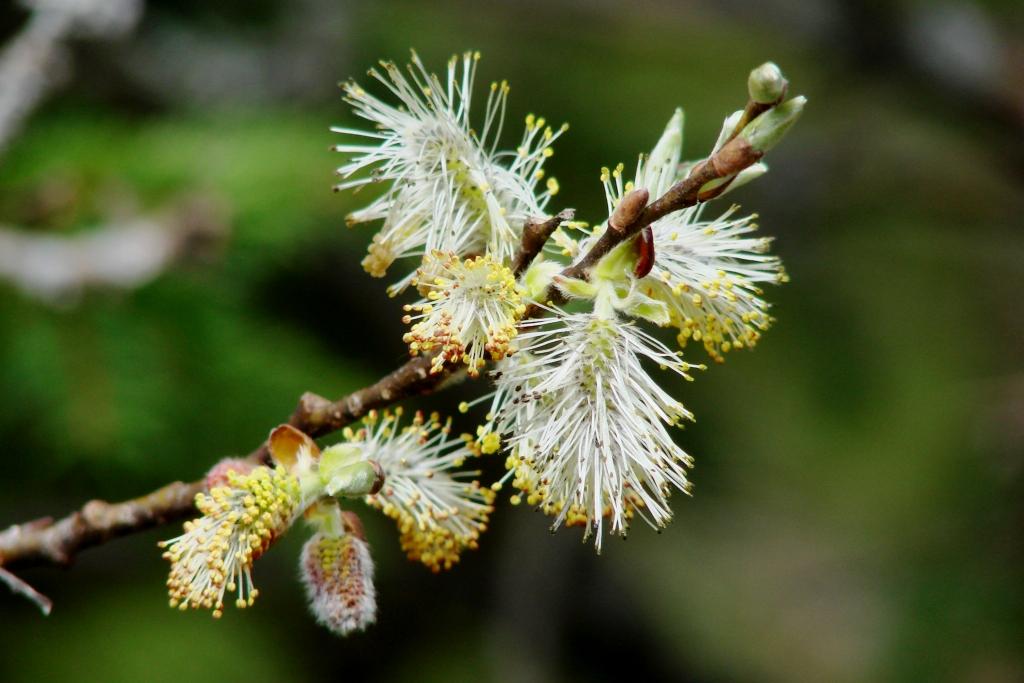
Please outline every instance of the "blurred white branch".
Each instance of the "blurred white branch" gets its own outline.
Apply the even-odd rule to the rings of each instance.
[[[23,28],[0,53],[0,153],[4,150],[32,111],[52,88],[62,81],[68,70],[67,40],[74,37],[109,39],[123,35],[133,29],[142,13],[143,5],[142,0],[23,0],[22,4],[32,11]]]
[[[30,585],[12,573],[0,566],[0,582],[4,583],[15,593],[24,596],[32,602],[40,609],[44,616],[48,616],[52,610],[52,601],[46,596],[38,592]]]
[[[50,305],[70,304],[88,287],[104,287],[128,289],[144,285],[179,260],[195,255],[225,237],[227,225],[220,212],[208,202],[190,202],[165,217],[142,216],[116,222],[82,234],[65,237],[36,233],[0,226],[0,278],[9,281],[28,295]]]

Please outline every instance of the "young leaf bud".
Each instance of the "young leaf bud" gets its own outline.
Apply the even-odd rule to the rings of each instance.
[[[804,96],[798,96],[779,105],[760,115],[744,128],[739,136],[749,143],[752,149],[763,154],[777,144],[802,113],[806,100]]]
[[[352,444],[338,444],[325,450],[320,463],[319,476],[325,491],[328,495],[340,497],[360,497],[373,494],[380,490],[384,482],[384,473],[379,463],[375,461],[362,459],[361,449]]]
[[[772,62],[767,62],[751,71],[748,80],[748,92],[751,100],[760,104],[772,104],[784,96],[788,83],[778,66]]]

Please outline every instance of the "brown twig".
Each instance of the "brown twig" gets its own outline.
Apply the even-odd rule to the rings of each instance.
[[[304,393],[288,423],[315,437],[331,433],[360,418],[373,409],[386,407],[407,397],[431,393],[453,376],[454,372],[447,369],[439,373],[431,374],[432,356],[417,356],[373,384],[334,402],[311,392]]]
[[[700,194],[701,188],[711,181],[738,173],[758,161],[763,155],[756,151],[742,138],[735,138],[708,159],[697,165],[686,178],[675,184],[659,198],[651,203],[628,225],[617,231],[605,231],[585,256],[563,274],[575,278],[585,277],[588,272],[600,259],[621,242],[637,233],[644,227],[667,215],[711,198]]]
[[[518,278],[530,265],[540,252],[553,233],[560,225],[573,219],[575,215],[575,209],[566,209],[547,219],[531,219],[526,222],[521,240],[521,246],[513,261],[513,274]]]
[[[47,518],[21,525],[15,525],[0,533],[0,563],[5,567],[19,567],[42,564],[68,565],[80,549],[97,545],[117,537],[152,527],[182,517],[193,509],[195,495],[202,490],[202,482],[184,483],[179,481],[166,485],[147,495],[119,503],[109,503],[98,500],[89,501],[79,510],[57,521]]]
[[[0,567],[22,567],[48,564],[69,565],[79,551],[125,535],[183,518],[193,513],[195,496],[204,489],[202,480],[189,483],[174,482],[141,497],[117,503],[95,500],[60,520],[48,518],[10,527],[0,533]],[[454,375],[450,372],[430,373],[431,357],[416,357],[375,383],[334,402],[312,393],[304,394],[288,423],[311,435],[318,436],[335,431],[364,415],[371,409],[387,406],[407,397],[431,392]],[[266,445],[262,444],[246,457],[253,462],[264,462],[267,457]]]

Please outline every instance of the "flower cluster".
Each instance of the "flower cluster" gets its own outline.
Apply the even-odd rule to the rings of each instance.
[[[372,129],[334,128],[348,140],[334,149],[347,155],[336,190],[381,185],[381,195],[349,216],[350,223],[383,221],[362,264],[371,275],[382,278],[396,261],[410,259],[410,267],[388,289],[393,296],[412,288],[421,298],[404,306],[409,352],[429,359],[429,366],[418,360],[370,388],[374,404],[393,403],[461,371],[476,379],[490,361],[494,389],[458,407],[463,414],[480,402],[490,407],[475,435],[452,438],[451,421],[418,411],[404,424],[402,409],[369,412],[359,425],[344,429],[344,440],[321,451],[308,436],[286,424],[272,431],[268,444],[273,467],[234,458],[222,462],[208,474],[208,491],[196,497],[201,517],[187,524],[183,534],[162,544],[172,567],[168,583],[172,606],[206,608],[221,616],[225,593],[237,592],[236,605],[249,606],[257,594],[252,581],[252,564],[303,515],[315,532],[303,548],[300,565],[312,612],[322,624],[341,636],[366,627],[376,619],[373,565],[362,525],[340,502],[357,498],[394,520],[406,556],[434,571],[451,568],[487,529],[497,491],[508,481],[516,490],[510,502],[526,503],[553,517],[553,527],[580,526],[600,551],[605,534],[624,535],[637,517],[656,529],[670,522],[672,492],[690,493],[692,458],[675,442],[672,431],[694,415],[657,380],[691,380],[694,365],[643,328],[647,325],[675,328],[680,347],[694,340],[718,363],[733,349],[753,347],[772,322],[762,285],[787,281],[779,259],[769,254],[770,239],[755,237],[755,216],[742,216],[734,205],[708,219],[708,202],[767,172],[760,160],[801,114],[804,98],[784,99],[788,85],[776,66],[767,63],[750,74],[748,106],[727,118],[709,158],[682,162],[683,114],[677,109],[651,153],[640,156],[632,180],[625,180],[623,164],[600,172],[610,217],[593,225],[572,222],[571,209],[546,218],[543,208],[560,187],[542,167],[560,133],[532,114],[517,147],[499,152],[509,85],[493,82],[478,127],[471,125],[470,104],[479,54],[451,58],[445,78],[429,73],[414,52],[407,70],[386,62],[370,73],[390,94],[388,103],[351,81],[344,86],[345,98]],[[504,452],[507,472],[490,486],[480,485],[480,471],[462,469],[469,458]]]
[[[210,609],[215,617],[223,616],[225,593],[236,593],[235,606],[250,607],[259,593],[253,584],[252,566],[303,514],[316,531],[304,548],[300,565],[314,615],[330,629],[342,635],[373,623],[376,608],[372,564],[362,526],[353,512],[340,509],[339,499],[360,498],[399,521],[403,549],[435,570],[452,566],[463,548],[475,548],[492,507],[493,492],[468,479],[476,473],[455,471],[469,452],[464,443],[447,439],[448,427],[441,427],[437,415],[428,420],[419,415],[404,429],[396,429],[397,415],[370,413],[359,431],[346,430],[347,439],[322,451],[309,436],[285,424],[272,431],[267,446],[275,465],[256,465],[248,460],[229,458],[214,466],[206,477],[207,490],[195,498],[201,517],[186,523],[181,536],[159,543],[172,566],[167,584],[171,607]]]
[[[496,431],[512,435],[507,441],[513,484],[527,495],[527,499],[556,517],[555,524],[580,525],[595,533],[600,548],[604,517],[609,517],[611,532],[624,535],[630,518],[637,513],[657,527],[664,526],[672,515],[666,500],[672,489],[689,490],[686,472],[693,460],[672,440],[667,428],[693,418],[690,412],[649,377],[640,362],[646,359],[689,381],[692,366],[634,324],[588,313],[564,314],[532,323],[523,335],[526,360],[504,364],[496,382],[506,399],[500,402],[495,413]]]
[[[755,215],[735,217],[739,207],[734,205],[713,220],[704,220],[705,203],[660,218],[650,225],[657,254],[649,273],[637,281],[638,289],[667,306],[670,324],[678,328],[678,341],[684,348],[688,340],[703,343],[708,355],[720,363],[731,349],[752,348],[772,322],[760,284],[784,282],[788,279],[779,259],[767,253],[772,239],[750,236],[756,230]],[[644,188],[653,196],[660,196],[689,172],[693,164],[681,164],[683,113],[677,110],[651,154],[639,157],[633,181],[624,182],[622,164],[613,170],[603,169],[601,176],[609,211],[613,211],[625,194],[636,188]],[[735,188],[764,173],[768,168],[756,163],[731,182],[730,188]],[[731,117],[726,122],[716,150],[735,122]]]
[[[600,173],[610,219],[594,226],[563,222],[525,270],[516,256],[535,235],[523,233],[528,220],[542,220],[542,208],[559,186],[549,179],[546,192],[536,193],[542,164],[557,133],[532,116],[516,153],[497,152],[508,86],[493,83],[479,135],[469,125],[470,100],[478,54],[451,59],[446,80],[428,73],[414,53],[407,75],[393,64],[383,63],[385,75],[371,71],[402,104],[390,106],[351,82],[345,92],[357,115],[375,124],[372,134],[342,127],[336,131],[362,138],[362,143],[336,147],[352,156],[339,170],[343,189],[384,182],[385,194],[350,217],[353,222],[384,219],[363,265],[378,277],[399,257],[418,257],[419,266],[390,289],[394,294],[413,284],[424,298],[405,306],[406,341],[412,354],[430,354],[433,374],[464,364],[473,378],[492,360],[494,391],[473,402],[491,401],[486,423],[467,439],[466,451],[480,456],[506,450],[507,479],[519,490],[511,502],[526,501],[554,517],[554,525],[584,526],[599,548],[604,531],[622,535],[637,515],[658,528],[670,521],[670,492],[690,489],[686,471],[693,461],[674,441],[668,429],[693,418],[648,372],[649,365],[689,381],[693,366],[639,326],[644,322],[676,328],[678,344],[701,343],[712,360],[722,362],[729,350],[753,347],[773,321],[761,286],[787,280],[779,259],[769,254],[770,239],[753,236],[756,216],[740,216],[735,205],[708,220],[706,202],[764,174],[768,168],[759,160],[801,114],[803,97],[784,101],[788,85],[775,65],[768,63],[750,73],[748,108],[728,116],[708,160],[682,161],[683,113],[677,109],[650,154],[640,155],[632,180],[625,180],[623,164]],[[399,520],[408,553],[433,565],[448,564],[447,553],[437,554],[434,529],[445,529],[444,498],[419,502],[404,491],[393,463],[386,488],[370,499]],[[397,430],[397,417],[385,416],[365,437],[369,443],[384,436],[394,445],[420,440],[444,452],[446,427],[425,419],[407,434]],[[697,199],[673,211],[661,211],[626,234],[652,201],[689,182],[696,182]],[[735,155],[739,149],[751,157],[733,172],[700,175],[718,152]],[[479,499],[475,510],[451,509],[456,520],[485,520],[491,504],[483,489],[470,488]],[[567,270],[558,253],[575,259],[596,250],[617,232],[621,237],[582,270]],[[471,524],[444,542],[453,549],[483,529]],[[551,298],[589,302],[589,311],[555,306]],[[462,460],[463,453],[454,450],[444,463]]]
[[[397,107],[373,96],[354,81],[344,84],[345,96],[357,115],[374,125],[372,132],[339,126],[331,129],[352,139],[351,143],[336,145],[336,150],[353,156],[337,170],[342,179],[335,189],[339,190],[383,182],[387,191],[368,206],[349,215],[350,224],[384,219],[383,228],[374,236],[363,265],[370,275],[382,278],[395,260],[407,257],[422,259],[436,251],[459,255],[489,253],[497,262],[508,262],[518,248],[524,221],[542,214],[548,199],[558,191],[558,182],[549,177],[541,189],[544,161],[553,154],[551,144],[566,128],[553,129],[541,118],[529,115],[521,141],[514,150],[498,151],[510,86],[505,82],[491,84],[481,127],[474,129],[470,119],[471,100],[479,52],[451,58],[444,80],[427,71],[415,52],[406,74],[395,63],[381,62],[382,71],[369,71],[401,104]],[[403,291],[415,276],[411,272],[391,287],[392,294]]]
[[[462,440],[450,437],[450,419],[442,424],[437,414],[426,416],[418,411],[409,425],[401,427],[402,410],[392,412],[372,413],[364,420],[365,428],[348,434],[353,441],[362,445],[369,456],[378,459],[386,475],[386,483],[378,493],[368,496],[367,502],[395,520],[399,528],[401,545],[411,560],[419,561],[434,571],[451,568],[458,560],[463,549],[475,549],[493,510],[494,492],[472,477],[480,476],[478,471],[457,471],[473,453]]]
[[[259,592],[253,585],[251,570],[253,563],[282,535],[289,529],[304,505],[298,479],[282,467],[269,468],[260,465],[247,474],[227,471],[226,484],[214,486],[207,494],[197,494],[196,506],[203,516],[186,524],[183,535],[161,543],[166,550],[163,556],[173,564],[168,583],[171,607],[212,609],[215,617],[222,616],[225,592],[237,592],[236,606],[242,608],[252,605]]]
[[[432,372],[440,372],[446,364],[464,362],[470,375],[477,376],[487,359],[498,360],[509,354],[512,340],[517,335],[517,324],[524,312],[523,291],[514,278],[511,269],[486,255],[463,259],[457,255],[438,252],[429,257],[413,282],[426,296],[421,302],[404,306],[407,314],[403,320],[413,328],[403,337],[413,355],[437,350],[433,359]]]

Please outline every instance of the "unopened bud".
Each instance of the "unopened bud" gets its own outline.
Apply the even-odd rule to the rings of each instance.
[[[304,546],[301,555],[301,570],[311,610],[319,622],[337,635],[344,636],[356,630],[362,630],[375,621],[376,613],[376,601],[373,580],[373,564],[367,542],[351,533],[336,535],[325,532],[316,533]]]
[[[731,185],[729,186],[728,191],[736,189],[750,182],[759,178],[768,172],[768,166],[760,161],[748,167],[739,173]]]
[[[802,113],[806,100],[804,96],[797,96],[775,107],[760,115],[744,128],[739,136],[747,141],[753,150],[763,154],[777,144]]]
[[[627,193],[622,197],[609,220],[609,226],[620,233],[636,219],[647,205],[649,198],[649,191],[644,188],[637,188]]]
[[[365,460],[337,469],[328,481],[325,488],[326,493],[332,496],[356,498],[374,494],[381,489],[385,480],[385,473],[377,461]]]
[[[788,83],[778,66],[772,62],[767,62],[751,71],[748,80],[748,92],[751,100],[760,104],[772,104],[784,96]]]

